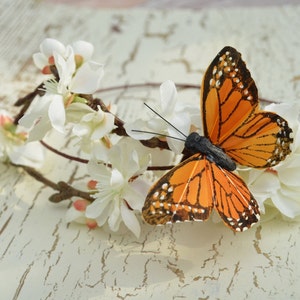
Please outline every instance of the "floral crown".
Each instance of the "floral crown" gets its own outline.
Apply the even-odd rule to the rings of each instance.
[[[239,54],[234,48],[226,47],[215,58],[205,74],[201,88],[202,100],[202,119],[201,123],[199,103],[187,104],[179,101],[175,84],[170,79],[160,85],[156,83],[137,84],[132,87],[160,87],[160,101],[153,106],[145,105],[145,116],[126,123],[118,117],[118,106],[92,96],[114,89],[131,87],[125,86],[100,89],[100,83],[104,73],[104,65],[91,60],[94,48],[90,43],[82,41],[66,46],[54,39],[45,39],[40,46],[40,52],[33,55],[33,60],[46,79],[32,92],[17,101],[14,105],[22,108],[14,118],[3,108],[0,115],[2,145],[0,153],[3,163],[8,163],[21,168],[30,175],[55,190],[49,201],[56,203],[69,199],[73,202],[66,214],[66,222],[77,222],[85,224],[90,228],[104,227],[114,232],[126,227],[138,238],[140,234],[142,220],[154,225],[185,221],[205,221],[214,207],[227,226],[236,231],[243,231],[257,222],[261,211],[271,218],[279,212],[288,219],[297,218],[300,214],[299,185],[297,181],[299,148],[298,111],[294,105],[272,103],[265,106],[266,112],[259,110],[256,86]],[[46,149],[75,163],[87,164],[87,177],[82,180],[82,184],[74,186],[65,182],[52,182],[40,172],[46,159]],[[54,145],[58,136],[69,139],[70,151],[64,152]],[[199,86],[190,84],[177,84],[178,88],[199,88]],[[200,131],[204,134],[189,134]]]

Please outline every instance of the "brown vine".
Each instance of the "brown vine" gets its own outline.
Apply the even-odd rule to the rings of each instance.
[[[52,202],[57,203],[75,196],[85,199],[92,202],[94,199],[92,193],[81,191],[72,187],[72,186],[67,183],[62,181],[55,183],[44,177],[41,173],[30,167],[22,165],[14,165],[21,168],[28,174],[40,182],[50,187],[58,192],[50,196],[49,200]],[[43,89],[44,85],[42,82],[36,89],[27,95],[17,100],[14,105],[22,108],[21,109],[14,119],[14,123],[17,124],[29,107],[36,96],[42,96],[46,93]],[[122,89],[145,87],[156,87],[160,86],[160,83],[147,82],[149,83],[131,84],[123,85],[100,89],[96,92],[107,92]],[[111,112],[101,99],[92,97],[91,95],[80,95],[81,97],[86,99],[88,104],[92,109],[97,110],[100,108],[105,112]],[[139,141],[145,146],[151,148],[170,149],[167,142],[156,137],[153,137],[149,139]],[[82,163],[88,163],[88,160],[73,156],[62,152],[54,148],[43,141],[39,142],[49,150],[56,154],[68,159]],[[114,123],[116,127],[112,132],[120,136],[128,136],[124,127],[124,122],[116,116],[114,116]],[[169,170],[174,166],[151,166],[146,169],[149,170]],[[176,87],[184,89],[189,88],[200,89],[200,86],[187,84],[176,84]],[[185,148],[182,154],[185,160],[190,155]],[[274,102],[266,99],[261,99],[261,101],[269,103]],[[108,163],[107,166],[111,166]]]

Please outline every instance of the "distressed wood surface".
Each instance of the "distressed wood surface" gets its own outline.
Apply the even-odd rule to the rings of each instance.
[[[300,299],[299,223],[286,222],[280,218],[263,222],[243,234],[235,234],[220,223],[213,222],[181,224],[160,227],[142,226],[142,236],[137,240],[131,235],[120,236],[110,234],[100,229],[92,231],[75,224],[67,226],[64,218],[69,202],[58,205],[50,204],[47,199],[53,192],[15,168],[1,165],[0,176],[1,187],[0,200],[0,299],[161,299],[163,294],[165,299]],[[96,48],[95,59],[106,64],[106,72],[103,82],[103,87],[129,83],[152,81],[161,82],[167,79],[198,85],[209,62],[224,45],[232,45],[241,51],[257,83],[261,96],[275,100],[286,101],[299,100],[300,92],[300,44],[300,6],[288,6],[256,8],[211,9],[197,11],[100,10],[48,4],[38,1],[2,0],[0,4],[0,51],[1,107],[5,107],[34,88],[41,79],[31,60],[31,56],[36,50],[44,37],[54,37],[66,43],[81,39],[92,42]],[[127,120],[139,114],[144,100],[158,97],[157,91],[144,89],[113,92],[101,96],[106,100],[118,102],[120,106],[119,115]],[[63,180],[76,183],[85,178],[85,168],[48,154],[48,160],[42,171],[54,181]],[[180,93],[181,101],[199,101],[198,91],[188,91]],[[67,142],[63,141],[61,145],[63,150]]]
[[[149,8],[169,9],[180,8],[185,8],[200,9],[210,7],[220,8],[225,7],[238,7],[261,6],[279,5],[294,4],[299,4],[299,0],[253,0],[249,1],[237,0],[121,0],[78,0],[44,0],[45,2],[52,3],[61,3],[73,5],[106,8],[126,8],[130,7]]]

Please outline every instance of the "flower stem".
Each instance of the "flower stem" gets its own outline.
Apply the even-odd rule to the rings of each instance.
[[[65,182],[61,181],[57,183],[55,183],[45,177],[40,173],[34,169],[30,167],[22,165],[14,165],[14,166],[22,168],[24,171],[38,181],[55,190],[59,192],[53,195],[48,199],[52,202],[57,203],[75,196],[75,197],[79,197],[87,200],[93,202],[94,200],[91,193],[87,192],[81,191],[72,187],[72,186]]]
[[[84,159],[74,156],[67,154],[56,149],[51,146],[45,142],[41,140],[40,143],[46,148],[54,153],[67,159],[83,163],[87,164],[88,162],[88,160]]]
[[[161,85],[161,83],[149,82],[145,82],[147,83],[128,84],[121,85],[104,88],[97,90],[96,93],[107,92],[122,89],[136,88],[145,87],[157,87]],[[187,84],[183,83],[176,83],[176,87],[184,89],[189,89],[187,88],[194,89],[200,89],[200,85]]]
[[[86,164],[90,161],[85,159],[84,159],[74,156],[69,155],[54,148],[43,141],[40,141],[41,144],[46,148],[52,152],[58,155],[67,159],[75,161]],[[174,167],[175,166],[150,166],[146,169],[148,170],[155,171],[159,171],[168,170]],[[111,164],[105,164],[106,166],[111,167]],[[145,142],[150,142],[148,141],[142,141]]]
[[[91,193],[81,191],[76,189],[64,182],[55,183],[51,181],[34,169],[23,165],[17,165],[20,167],[32,177],[59,192],[50,197],[49,200],[56,203],[75,196],[83,198],[93,202],[94,198],[91,197]],[[17,124],[29,107],[33,100],[37,95],[41,96],[46,92],[42,89],[45,83],[41,83],[36,89],[24,97],[15,102],[14,106],[23,106],[19,113],[14,119],[14,123]],[[161,85],[161,83],[149,82],[145,82],[147,83],[127,84],[100,89],[96,92],[100,93],[123,89],[146,87],[157,87]],[[58,155],[67,159],[87,164],[89,160],[84,159],[64,153],[54,148],[45,142],[41,140],[40,143],[49,150]],[[151,148],[169,149],[167,142],[155,137],[150,138],[152,139],[139,141],[145,146]],[[99,105],[104,112],[111,112],[101,99],[95,98],[86,94],[86,98],[93,109],[97,110]],[[124,127],[124,122],[116,116],[114,116],[116,128],[111,132],[121,136],[128,136]],[[177,83],[176,86],[182,89],[200,89],[199,85],[186,84],[182,83]],[[174,166],[149,166],[147,170],[155,171],[168,170]],[[262,99],[261,97],[260,101],[269,103],[274,102],[267,99]],[[184,150],[183,155],[189,155]],[[112,166],[107,163],[108,168]]]
[[[23,116],[29,107],[33,100],[37,95],[41,96],[45,94],[45,91],[43,90],[42,89],[44,85],[44,83],[41,83],[35,90],[23,97],[17,100],[14,104],[14,106],[20,107],[18,106],[23,106],[19,113],[18,114],[14,119],[14,124],[16,124],[17,125],[19,121]]]

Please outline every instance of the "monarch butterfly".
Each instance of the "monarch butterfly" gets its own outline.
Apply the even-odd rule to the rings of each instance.
[[[191,156],[170,170],[153,185],[146,198],[142,213],[144,220],[148,223],[154,225],[186,221],[203,221],[207,219],[214,208],[228,227],[235,231],[244,231],[256,223],[260,217],[258,204],[242,179],[233,172],[236,167],[236,163],[256,168],[266,168],[274,166],[284,159],[290,153],[291,135],[292,131],[289,127],[286,120],[274,113],[260,110],[256,86],[245,63],[241,58],[241,54],[234,48],[227,46],[221,50],[209,66],[204,76],[201,89],[201,102],[204,137],[195,132],[191,133],[185,141],[185,148],[191,152]]]

